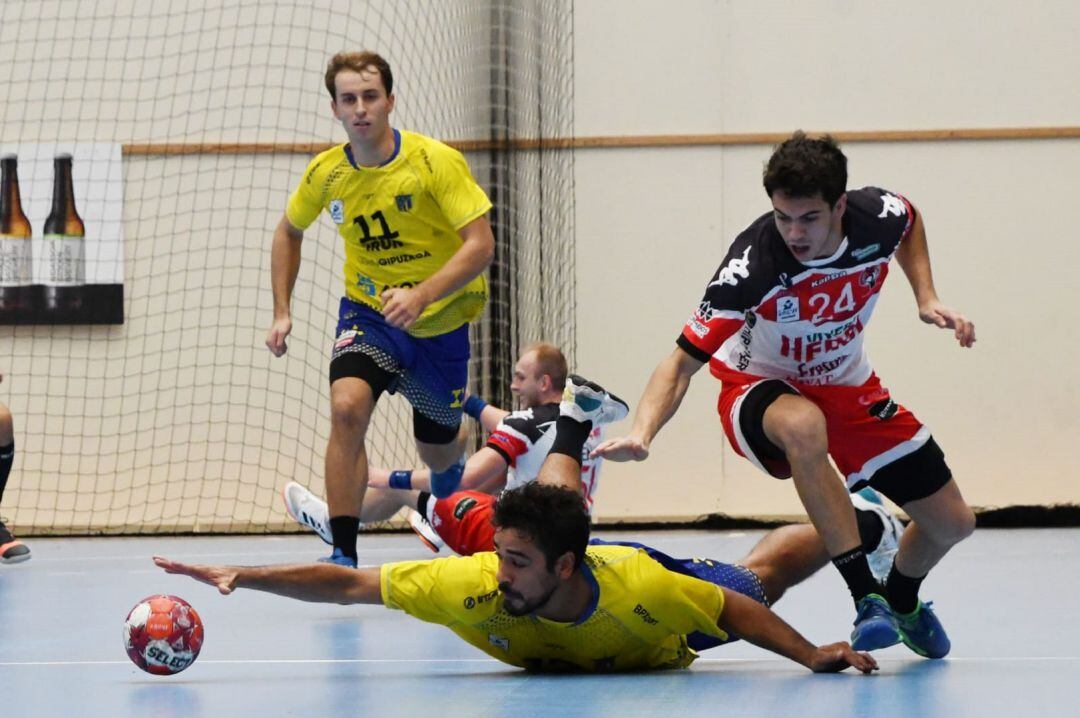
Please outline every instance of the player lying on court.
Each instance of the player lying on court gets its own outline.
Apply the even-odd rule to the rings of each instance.
[[[493,432],[486,445],[467,461],[462,486],[475,490],[461,491],[439,500],[427,492],[425,469],[409,472],[410,486],[421,490],[369,488],[362,516],[365,521],[386,520],[404,507],[414,507],[420,512],[410,511],[410,523],[424,543],[437,552],[443,544],[462,556],[493,550],[494,530],[492,522],[496,492],[506,486],[514,488],[537,479],[542,464],[553,444],[556,421],[568,371],[563,353],[550,344],[534,344],[524,350],[515,367],[511,389],[525,409],[511,413],[480,402],[471,408],[467,400],[465,409]],[[823,542],[812,525],[785,526],[770,533],[738,565],[754,574],[751,585],[761,584],[766,600],[773,603],[788,589],[827,565],[829,557]],[[904,527],[887,511],[871,488],[851,496],[863,545],[875,577],[883,581],[888,574]],[[283,491],[289,514],[330,543],[327,504],[293,481]],[[592,507],[602,461],[587,455],[603,439],[603,426],[594,426],[583,446],[581,480],[574,488],[585,497],[587,509]],[[371,484],[385,485],[395,472],[374,468],[371,474]],[[649,549],[651,555],[667,565],[686,563]]]
[[[738,637],[787,657],[817,672],[836,672],[852,666],[867,674],[878,667],[873,658],[843,642],[816,647],[761,603],[720,585],[666,569],[640,549],[616,545],[588,545],[590,519],[579,494],[562,486],[579,482],[581,449],[594,424],[626,414],[626,406],[594,384],[574,382],[560,413],[555,442],[542,468],[540,480],[504,493],[495,505],[495,551],[467,557],[393,563],[356,569],[327,564],[251,567],[185,565],[159,556],[153,561],[168,572],[191,576],[227,594],[238,588],[250,588],[312,602],[385,604],[428,622],[446,625],[466,641],[502,662],[532,670],[609,671],[687,667],[697,656],[697,650]]]
[[[440,500],[431,494],[429,469],[389,471],[377,466],[369,466],[369,486],[360,516],[362,524],[389,519],[404,507],[408,507],[408,519],[420,538],[436,553],[446,540],[458,554],[490,550],[489,510],[480,521],[487,538],[479,544],[466,536],[457,537],[455,527],[470,530],[452,515],[457,507],[481,504],[490,509],[490,495],[535,480],[553,442],[560,402],[569,372],[565,357],[559,348],[547,343],[534,343],[525,348],[516,362],[510,387],[520,406],[518,411],[510,412],[488,404],[478,397],[470,396],[463,404],[463,411],[479,421],[485,430],[491,432],[486,444],[469,458],[465,465],[460,491]],[[328,544],[332,543],[327,504],[297,482],[290,482],[283,490],[284,504],[294,520],[314,531]],[[603,426],[595,426],[583,447],[581,487],[587,508],[591,510],[603,460],[586,456],[603,440]],[[436,533],[431,524],[439,524],[441,528]]]

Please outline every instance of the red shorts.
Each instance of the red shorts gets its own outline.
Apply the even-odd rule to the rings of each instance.
[[[467,556],[479,552],[494,551],[494,527],[491,521],[494,511],[495,496],[489,494],[472,491],[456,492],[446,498],[437,500],[434,505],[433,515],[429,517],[433,528],[451,549],[461,555]]]
[[[850,489],[863,482],[867,482],[880,469],[920,449],[931,437],[930,431],[906,408],[892,400],[875,373],[861,386],[808,385],[778,380],[760,380],[742,384],[723,382],[717,407],[725,433],[735,451],[775,478],[789,478],[792,470],[785,457],[766,439],[762,433],[754,437],[754,426],[760,428],[762,415],[769,404],[746,400],[751,391],[767,382],[778,382],[791,390],[780,393],[795,393],[813,402],[823,413],[826,419],[829,452]],[[773,389],[785,389],[774,384]]]

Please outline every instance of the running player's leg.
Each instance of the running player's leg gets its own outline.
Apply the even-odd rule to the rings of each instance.
[[[738,564],[752,570],[760,579],[769,602],[773,604],[781,598],[788,589],[805,580],[829,563],[828,552],[822,539],[811,524],[799,524],[780,527],[766,534]],[[880,551],[887,556],[893,552],[899,534],[903,533],[903,527],[888,516],[884,509],[874,510],[868,506],[869,502],[861,497],[851,496],[855,504],[856,518],[864,553],[873,560]]]
[[[366,435],[375,406],[382,392],[390,387],[400,366],[392,330],[377,311],[342,298],[329,373],[331,385],[331,431],[325,458],[326,493],[329,510],[329,526],[334,548],[329,560],[342,565],[356,566],[356,542],[367,479]]]
[[[951,644],[942,626],[931,609],[919,599],[918,595],[923,581],[929,572],[954,545],[972,533],[975,526],[974,514],[965,502],[936,442],[930,437],[919,449],[878,470],[870,480],[871,484],[904,509],[912,519],[902,539],[886,584],[889,601],[899,616],[901,633],[904,643],[917,653],[930,658],[941,658],[949,652]]]
[[[377,398],[377,393],[368,382],[355,376],[343,375],[333,380],[331,387],[331,430],[325,457],[326,494],[329,511],[329,525],[334,547],[330,560],[343,565],[356,565],[356,543],[367,478],[366,434]],[[364,364],[365,355],[353,354],[344,361],[337,361],[331,365],[341,371]]]
[[[857,522],[843,482],[829,462],[829,439],[826,418],[819,407],[785,382],[770,380],[746,386],[724,385],[720,400],[720,412],[725,431],[738,452],[775,478],[793,478],[802,503],[857,604],[864,598],[879,591],[861,547]]]
[[[413,405],[414,433],[419,456],[431,470],[430,483],[431,492],[438,497],[448,496],[458,488],[464,468],[465,435],[461,434],[462,404],[465,396],[470,352],[467,324],[441,335],[423,338],[409,338],[411,356],[403,373],[398,389]]]

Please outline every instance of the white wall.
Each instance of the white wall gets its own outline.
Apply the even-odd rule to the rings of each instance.
[[[576,4],[576,133],[590,135],[873,130],[1077,125],[1080,94],[1072,91],[1080,64],[1080,51],[1067,35],[1080,19],[1074,3],[998,3],[990,15],[977,3],[683,2],[659,13],[652,3],[591,1]],[[903,273],[893,273],[868,333],[870,355],[893,394],[932,427],[969,502],[978,506],[1080,502],[1069,447],[1079,428],[1075,410],[1079,384],[1070,368],[1080,342],[1068,326],[1080,294],[1073,272],[1080,255],[1071,222],[1080,140],[848,144],[851,187],[875,184],[905,193],[925,214],[938,294],[976,320],[979,340],[975,350],[960,350],[946,333],[920,324]],[[602,378],[623,396],[638,397],[654,365],[668,351],[735,233],[770,207],[759,181],[770,147],[589,150],[577,154],[579,369]],[[789,515],[802,513],[793,487],[760,474],[725,446],[714,406],[719,383],[702,370],[675,420],[661,433],[646,464],[607,466],[597,515],[609,520],[722,512],[734,515]]]
[[[163,526],[285,525],[276,492],[291,477],[319,487],[326,432],[325,357],[340,248],[325,226],[312,235],[297,295],[304,302],[291,359],[273,363],[261,345],[269,310],[268,236],[305,157],[206,156],[132,159],[125,162],[126,325],[107,328],[3,328],[0,398],[15,409],[21,457],[3,506],[19,525],[61,528],[103,521],[112,527],[161,521]],[[976,2],[714,1],[577,0],[574,4],[574,111],[578,136],[1079,125],[1080,49],[1072,38],[1080,7],[1070,2]],[[486,76],[488,6],[477,0],[459,12],[446,2],[330,2],[117,2],[11,0],[0,4],[0,125],[5,142],[65,141],[178,142],[327,142],[341,136],[328,114],[320,69],[334,50],[366,46],[384,49],[398,70],[398,123],[448,138],[472,137],[490,109],[470,93]],[[1070,369],[1079,344],[1070,322],[1078,298],[1073,212],[1080,140],[849,144],[852,187],[872,182],[907,194],[925,215],[940,294],[976,319],[978,347],[961,352],[945,333],[919,324],[900,273],[888,285],[869,333],[869,351],[893,392],[933,428],[969,500],[977,506],[1080,501],[1068,451],[1077,431],[1077,381]],[[668,351],[733,235],[769,207],[759,184],[768,146],[589,150],[576,152],[578,368],[635,402],[654,364]],[[688,518],[719,511],[735,515],[795,515],[802,512],[791,486],[761,476],[724,446],[714,407],[718,384],[703,371],[646,464],[607,466],[596,514],[602,519]],[[375,439],[382,456],[408,454],[399,411]],[[226,398],[226,411],[204,406]]]

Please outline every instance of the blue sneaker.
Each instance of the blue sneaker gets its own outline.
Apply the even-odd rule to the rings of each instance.
[[[940,659],[947,655],[951,648],[951,643],[942,625],[931,608],[933,602],[925,603],[920,602],[918,608],[911,614],[897,616],[899,630],[903,643],[916,653],[929,659]]]
[[[329,563],[350,568],[357,568],[358,564],[357,559],[346,556],[340,548],[334,548],[330,556],[318,559],[318,562],[325,563]]]
[[[897,617],[885,599],[877,594],[869,594],[857,603],[858,610],[851,636],[851,643],[855,650],[862,651],[876,650],[897,644],[902,640]]]
[[[443,471],[439,472],[432,471],[430,475],[430,486],[432,495],[439,499],[447,498],[457,490],[460,486],[465,466],[465,458],[463,455],[458,461]]]

